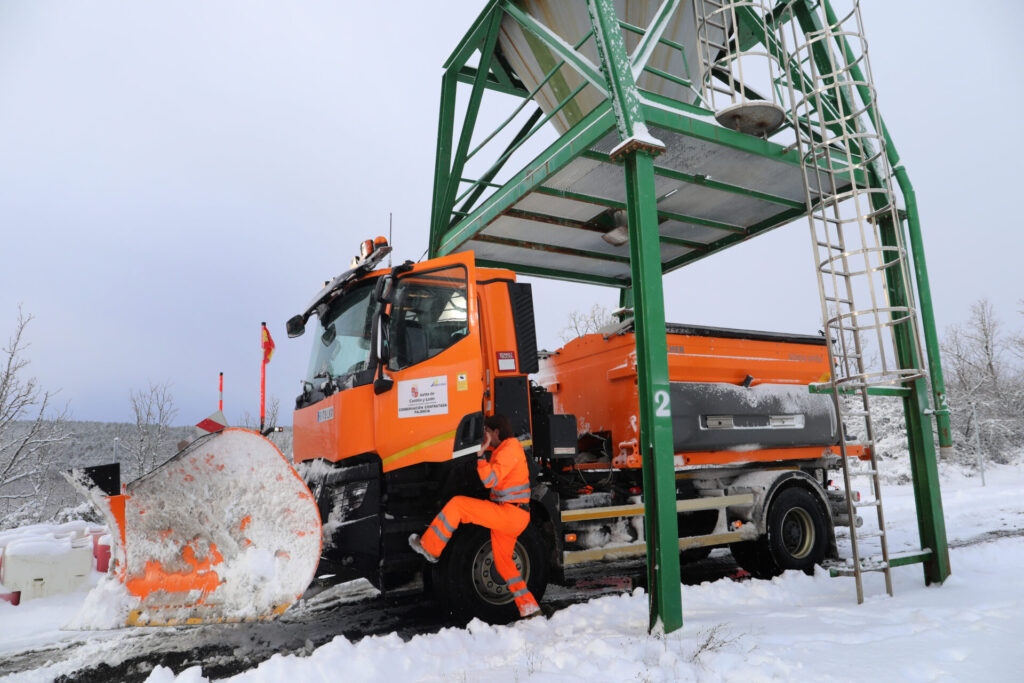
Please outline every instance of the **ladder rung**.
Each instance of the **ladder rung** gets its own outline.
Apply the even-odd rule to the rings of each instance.
[[[926,561],[931,557],[932,551],[925,547],[925,549],[904,551],[889,554],[889,563],[890,567],[902,566]]]
[[[877,474],[877,470],[873,469],[851,469],[847,471],[849,476],[873,476]]]
[[[853,504],[855,508],[868,507],[879,507],[881,502],[875,498],[875,500],[860,502],[854,502]]]
[[[881,529],[875,530],[870,530],[863,532],[857,532],[856,536],[858,540],[864,538],[862,539],[885,537],[885,531]]]
[[[861,560],[860,573],[869,572],[882,572],[887,570],[888,566],[883,562],[879,563],[869,562],[866,560]],[[830,575],[834,577],[839,576],[855,576],[857,570],[852,566],[834,566],[829,568]]]

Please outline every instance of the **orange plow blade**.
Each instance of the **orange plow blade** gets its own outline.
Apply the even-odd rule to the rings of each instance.
[[[317,506],[304,482],[272,442],[255,433],[241,429],[229,429],[197,440],[156,469],[127,485],[122,495],[106,496],[78,473],[70,478],[102,511],[111,527],[113,571],[138,604],[125,619],[129,625],[175,625],[272,619],[299,598],[314,576],[321,549],[321,523]]]

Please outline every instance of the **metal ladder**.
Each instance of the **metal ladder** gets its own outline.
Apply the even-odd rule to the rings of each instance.
[[[888,548],[870,396],[874,388],[888,386],[898,393],[905,383],[926,375],[920,368],[901,368],[893,334],[906,332],[916,347],[915,358],[922,359],[916,313],[912,306],[894,306],[888,299],[888,280],[902,278],[905,291],[910,292],[907,253],[898,229],[896,244],[885,244],[878,229],[881,221],[900,221],[892,187],[892,172],[885,155],[880,123],[866,115],[866,107],[855,99],[858,87],[866,85],[851,75],[851,64],[867,64],[867,50],[857,0],[852,1],[852,10],[831,26],[822,7],[812,10],[817,18],[818,30],[798,31],[793,21],[787,73],[800,72],[804,77],[790,79],[792,113],[801,159],[821,305],[832,373],[825,387],[833,396],[838,422],[846,511],[836,522],[848,524],[852,556],[845,563],[831,568],[833,575],[855,576],[858,603],[864,602],[863,573],[883,572],[887,594],[892,595],[891,569],[894,564]],[[874,508],[876,525],[866,531],[857,531],[858,511]],[[852,481],[865,478],[869,483],[866,500],[855,497]],[[878,538],[877,552],[866,557],[860,542]],[[864,432],[861,441],[848,441],[855,421]],[[867,88],[873,89],[868,68]],[[784,46],[788,36],[779,35]]]

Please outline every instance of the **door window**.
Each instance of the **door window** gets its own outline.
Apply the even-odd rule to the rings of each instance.
[[[422,362],[436,356],[468,335],[467,273],[464,267],[457,266],[437,270],[411,274],[399,279],[395,291],[389,325],[388,337],[390,348],[389,370],[399,370]]]

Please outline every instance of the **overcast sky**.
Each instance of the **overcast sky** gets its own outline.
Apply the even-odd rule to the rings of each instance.
[[[428,238],[441,66],[485,2],[199,1],[0,0],[0,340],[10,337],[19,304],[35,318],[29,330],[31,372],[82,420],[129,421],[129,391],[153,382],[171,382],[182,425],[195,422],[216,408],[218,371],[226,372],[225,408],[230,421],[258,411],[260,321],[267,321],[279,347],[268,369],[268,391],[280,399],[286,424],[307,361],[309,337],[287,340],[283,322],[302,309],[323,281],[345,269],[360,239],[387,232],[388,213],[394,212],[396,258],[420,258]],[[1023,56],[1016,33],[1024,14],[1018,2],[986,2],[984,11],[964,14],[965,3],[862,1],[880,107],[917,191],[940,331],[966,318],[971,302],[989,296],[1009,328],[1024,327],[1024,282],[1018,259],[1024,248],[1019,214]],[[666,278],[668,319],[675,321],[812,333],[821,327],[806,221],[801,221]],[[540,345],[555,348],[568,311],[618,303],[614,290],[534,280]]]

